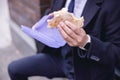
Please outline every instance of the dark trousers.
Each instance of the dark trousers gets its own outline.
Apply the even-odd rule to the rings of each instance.
[[[39,54],[35,54],[37,55],[27,57],[16,61],[13,61],[10,65],[9,63],[8,70],[11,80],[28,80],[28,77],[33,76],[44,76],[49,78],[60,77],[67,77],[65,73],[67,72],[64,72],[68,70],[65,70],[64,64],[64,60],[63,59],[60,55],[50,54],[45,54],[41,53]],[[72,78],[69,80],[73,80]]]

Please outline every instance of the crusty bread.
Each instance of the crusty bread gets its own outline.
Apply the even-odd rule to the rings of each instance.
[[[49,20],[48,21],[49,28],[53,28],[58,27],[56,26],[60,23],[58,22],[65,21],[67,21],[65,20],[72,22],[73,24],[77,24],[79,27],[83,27],[84,22],[84,18],[83,17],[79,18],[74,17],[73,13],[67,12],[69,11],[65,8],[62,9],[58,11],[53,12],[53,18]]]

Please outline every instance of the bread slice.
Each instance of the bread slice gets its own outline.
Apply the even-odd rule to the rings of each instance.
[[[69,21],[73,23],[74,24],[78,25],[79,27],[83,27],[84,23],[84,18],[83,17],[77,18],[72,14],[74,13],[67,12],[69,11],[65,8],[62,8],[61,10],[53,12],[53,18],[48,20],[49,29],[50,28],[54,28],[58,26],[59,22],[64,21],[62,22],[67,21]]]

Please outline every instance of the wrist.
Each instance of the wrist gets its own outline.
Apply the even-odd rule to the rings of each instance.
[[[84,37],[83,44],[78,47],[82,49],[84,50],[88,49],[89,44],[91,43],[91,39],[89,35],[88,36],[87,34],[85,39]]]

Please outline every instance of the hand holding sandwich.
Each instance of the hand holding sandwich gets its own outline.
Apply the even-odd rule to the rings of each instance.
[[[88,36],[83,28],[80,27],[80,24],[79,26],[75,24],[68,21],[64,21],[66,22],[60,22],[58,26],[58,28],[61,34],[65,40],[70,46],[74,47],[78,46],[80,48],[85,47],[83,46],[87,43],[88,39]],[[83,24],[82,22],[81,25]]]
[[[56,26],[59,30],[61,34],[65,40],[69,45],[74,47],[78,46],[79,48],[83,48],[88,41],[89,36],[87,35],[85,31],[82,27],[84,26],[84,19],[83,17],[77,18],[72,14],[74,13],[70,13],[67,11],[68,10],[64,8],[58,11],[56,11],[50,14],[49,16],[53,16],[53,18],[49,20],[48,19],[49,28],[56,28]]]

